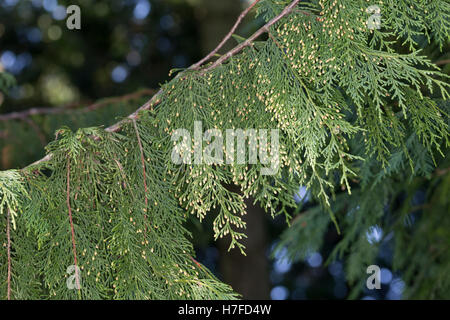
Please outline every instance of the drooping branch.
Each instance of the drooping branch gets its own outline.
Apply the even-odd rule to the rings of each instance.
[[[140,153],[143,175],[143,181],[145,194],[144,198],[145,202],[145,207],[144,212],[145,212],[144,216],[145,220],[147,220],[148,202],[148,189],[147,184],[146,169],[144,152],[140,136],[135,119],[132,120],[136,134]],[[147,226],[145,226],[146,231],[147,230]]]
[[[74,227],[72,214],[72,210],[70,202],[70,158],[69,156],[67,163],[67,187],[66,194],[67,198],[66,199],[68,209],[69,221],[71,230],[71,234],[73,251],[75,269],[75,273],[76,287],[79,291],[81,287],[80,285],[80,281],[78,271],[78,264],[77,257],[76,244]]]
[[[225,54],[208,67],[200,71],[200,76],[211,70],[219,66],[233,56],[237,54],[245,48],[251,45],[253,41],[257,39],[261,35],[269,31],[270,27],[291,13],[301,0],[293,0],[281,13],[267,23],[257,31],[249,38]],[[161,103],[161,98],[164,92],[161,88],[152,98],[134,112],[124,119],[113,125],[105,129],[108,132],[116,132],[120,131],[124,124],[128,123],[131,120],[135,120],[139,118],[139,113],[142,111],[148,110]],[[51,160],[52,156],[53,155],[49,154],[47,156],[35,162],[27,167],[35,166],[47,161]],[[185,71],[178,73],[174,80],[183,76],[184,76],[185,72],[193,70],[196,64],[194,64]]]
[[[294,0],[291,4],[284,9],[280,14],[271,20],[257,31],[246,41],[242,43],[224,55],[210,66],[203,70],[202,73],[204,73],[215,68],[223,63],[231,57],[235,55],[248,46],[257,38],[264,33],[268,31],[271,26],[292,12],[295,7],[301,0]],[[149,109],[154,106],[160,103],[162,101],[160,99],[163,93],[161,88],[152,98],[127,118],[113,125],[106,129],[106,131],[111,132],[115,132],[119,131],[124,124],[130,119],[137,119],[140,112]],[[182,76],[184,74],[183,72],[178,74],[175,78],[176,79]],[[193,70],[195,64],[186,70]]]
[[[6,225],[7,245],[7,259],[8,263],[7,276],[7,300],[11,300],[11,273],[12,275],[11,268],[11,246],[10,225],[10,210],[11,209],[7,208],[7,221]]]

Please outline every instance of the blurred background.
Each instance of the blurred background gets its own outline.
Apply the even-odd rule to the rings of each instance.
[[[53,139],[54,131],[61,126],[80,127],[111,124],[136,109],[150,97],[154,89],[169,79],[169,71],[174,68],[185,68],[198,61],[215,47],[230,29],[239,14],[250,1],[234,0],[219,1],[201,0],[0,0],[0,71],[6,71],[16,79],[9,90],[0,93],[0,169],[19,168],[44,156],[44,146]],[[325,260],[338,238],[334,227],[330,226],[320,251],[310,252],[305,260],[294,263],[289,262],[283,249],[273,255],[279,236],[287,226],[284,217],[273,219],[259,208],[248,202],[249,212],[247,216],[247,256],[242,256],[238,250],[227,252],[228,242],[214,242],[211,227],[213,215],[201,225],[193,218],[187,225],[194,235],[193,239],[199,260],[246,299],[346,299],[349,294],[342,263],[338,261],[325,266]],[[361,291],[359,299],[401,299],[404,286],[401,275],[391,272],[392,244],[381,228],[374,226],[367,234],[367,241],[382,246],[377,262],[381,266],[382,290],[369,292]],[[66,9],[71,3],[81,6],[81,30],[67,30],[66,25]],[[251,16],[236,33],[247,37],[263,23]],[[308,193],[301,187],[295,201],[303,204],[301,210],[308,210]],[[232,39],[228,45],[235,45]]]

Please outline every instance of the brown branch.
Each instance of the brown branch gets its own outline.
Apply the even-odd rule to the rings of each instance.
[[[129,122],[129,120],[134,120],[138,119],[138,116],[141,111],[148,110],[154,106],[158,105],[161,101],[159,98],[163,93],[163,89],[160,89],[153,97],[133,113],[126,118],[111,126],[106,129],[104,129],[108,132],[118,132],[122,128],[125,123]],[[177,78],[182,74],[180,74],[175,78]]]
[[[222,56],[212,64],[203,70],[201,74],[203,74],[210,70],[215,68],[222,64],[230,58],[235,55],[241,51],[246,47],[250,46],[254,40],[255,40],[261,35],[269,31],[270,27],[287,15],[292,12],[295,7],[301,0],[294,0],[291,4],[284,9],[279,15],[272,19],[245,41],[240,44],[226,54]]]
[[[255,0],[248,8],[241,13],[236,22],[230,31],[219,44],[216,48],[200,61],[190,67],[190,69],[191,69],[195,70],[200,68],[202,64],[203,64],[212,58],[225,44],[231,37],[233,35],[237,28],[245,17],[253,8],[260,0]]]
[[[295,7],[301,0],[294,0],[291,4],[284,9],[280,14],[271,20],[256,32],[248,39],[224,55],[200,73],[201,75],[210,70],[222,64],[231,57],[235,55],[246,47],[251,45],[252,42],[262,34],[269,31],[269,28],[274,24],[292,12]],[[126,118],[111,126],[105,129],[108,132],[119,132],[123,126],[131,120],[132,121],[138,119],[140,112],[151,109],[153,107],[161,103],[161,98],[164,92],[161,88],[151,99]],[[48,154],[47,156],[37,161],[26,167],[27,168],[38,165],[44,162],[51,160],[53,154]],[[185,72],[181,72],[172,80],[174,80],[183,76]],[[186,70],[192,70],[193,65]]]
[[[190,257],[191,261],[195,263],[199,269],[200,268],[201,270],[205,270],[204,269],[200,263],[195,259],[191,256]]]
[[[18,112],[14,112],[6,114],[0,114],[0,121],[19,120],[23,120],[32,116],[37,115],[60,114],[68,113],[74,111],[72,110],[77,110],[84,113],[90,112],[98,109],[113,103],[128,101],[133,99],[138,98],[144,95],[149,95],[153,94],[157,91],[153,89],[144,89],[133,93],[118,97],[113,97],[104,99],[101,101],[88,106],[84,108],[77,109],[75,103],[67,106],[50,108],[33,108],[26,110]]]
[[[74,228],[73,220],[72,215],[72,211],[70,201],[70,158],[69,156],[67,163],[67,196],[66,201],[68,209],[69,220],[70,224],[72,241],[74,259],[75,271],[75,276],[77,288],[79,290],[81,289],[78,271],[78,265],[76,248],[76,244]]]
[[[111,126],[106,129],[107,132],[116,132],[120,131],[124,124],[131,120],[137,133],[138,142],[141,155],[141,159],[143,168],[145,196],[146,211],[148,208],[148,203],[145,161],[142,144],[137,128],[136,121],[141,111],[148,110],[162,102],[161,98],[164,92],[161,88],[151,99],[126,118]],[[291,4],[284,9],[279,15],[271,20],[256,32],[248,39],[240,44],[217,60],[211,65],[202,71],[201,75],[210,70],[222,64],[227,60],[242,50],[246,47],[251,45],[254,40],[264,33],[269,31],[270,27],[289,14],[301,0],[294,0]],[[75,266],[75,274],[78,288],[80,288],[79,278],[77,265],[78,265],[76,250],[75,234],[72,217],[72,211],[70,203],[70,159],[68,159],[67,170],[67,203],[69,218],[71,229],[74,260]],[[213,52],[209,54],[202,60],[188,68],[187,70],[193,70],[200,67],[203,63],[210,59],[223,45],[231,36],[245,15],[260,1],[256,1],[241,14],[233,28],[230,32]],[[48,154],[43,158],[26,167],[27,168],[52,160],[52,154]],[[201,265],[190,255],[191,260],[200,268],[203,269]],[[100,106],[96,104],[85,109],[91,110]],[[174,79],[181,77],[185,73],[181,72]],[[6,115],[2,115],[0,120],[4,119]],[[111,103],[106,101],[102,103]],[[25,116],[17,116],[21,118]]]
[[[43,158],[31,164],[26,167],[25,168],[25,169],[30,167],[38,165],[42,163],[50,161],[52,158],[53,157],[52,154],[49,154],[47,155]]]
[[[58,107],[36,107],[32,108],[22,111],[13,112],[6,114],[0,114],[0,121],[17,120],[29,117],[34,115],[49,114],[57,114],[66,112],[75,108],[79,104],[74,103]]]
[[[7,300],[11,300],[11,247],[10,226],[10,210],[11,209],[7,208],[7,223],[6,227],[7,243],[7,256],[8,262],[7,281]]]
[[[434,175],[439,177],[440,176],[446,175],[446,174],[450,172],[450,168],[446,168],[442,169],[437,169],[434,174]]]
[[[435,62],[436,65],[443,65],[450,64],[450,59],[446,60],[443,60]]]

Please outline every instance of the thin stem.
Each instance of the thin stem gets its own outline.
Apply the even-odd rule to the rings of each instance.
[[[201,74],[203,74],[210,70],[215,68],[222,64],[233,56],[240,52],[246,47],[250,46],[254,40],[255,40],[261,35],[269,31],[270,27],[276,23],[291,12],[297,5],[301,0],[294,0],[290,5],[286,7],[280,14],[271,20],[258,30],[250,37],[245,41],[240,44],[226,54],[222,56],[211,65],[203,70]]]
[[[225,44],[231,37],[233,35],[237,28],[245,17],[253,8],[260,0],[255,0],[248,8],[241,13],[236,22],[230,31],[219,44],[218,46],[205,57],[201,60],[189,68],[195,70],[200,68],[202,64],[203,64],[212,58]]]
[[[443,60],[435,62],[436,65],[443,65],[450,64],[450,59],[446,60]]]
[[[201,74],[202,74],[220,65],[246,47],[251,45],[254,40],[264,33],[269,31],[269,28],[283,18],[292,12],[295,7],[301,0],[294,0],[291,4],[284,9],[280,14],[271,20],[256,32],[248,39],[227,53],[217,60],[211,65],[202,71]],[[142,111],[148,110],[161,103],[161,99],[164,92],[161,88],[151,99],[126,118],[111,126],[105,129],[108,132],[117,132],[121,130],[123,126],[131,120],[135,120],[139,118],[139,113]],[[52,157],[52,154],[48,154],[47,156],[26,167],[26,168],[38,165],[44,162],[50,161]],[[174,80],[183,76],[184,72],[178,73]],[[191,67],[186,70],[192,70],[192,65]]]
[[[71,112],[76,109],[74,104],[69,105],[61,107],[45,108],[33,108],[26,110],[18,112],[14,112],[0,115],[0,121],[18,120],[21,119],[23,120],[35,115],[62,114]],[[132,100],[140,97],[146,95],[154,94],[157,91],[153,89],[144,89],[133,93],[118,97],[113,97],[101,100],[101,101],[88,106],[84,108],[79,109],[79,111],[85,113],[93,111],[108,105],[114,103]]]
[[[204,269],[200,263],[195,259],[191,256],[190,257],[191,261],[195,263],[199,269],[200,268],[201,270],[205,270]]]

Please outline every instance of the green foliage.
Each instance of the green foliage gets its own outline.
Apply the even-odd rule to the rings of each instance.
[[[144,104],[149,99],[150,95],[143,90],[132,94],[132,98],[118,101],[118,98],[112,98],[101,100],[90,106],[81,105],[76,108],[59,107],[58,112],[54,113],[38,115],[32,115],[14,120],[0,121],[0,132],[4,133],[0,142],[0,150],[8,150],[8,156],[3,156],[0,166],[6,169],[17,166],[23,167],[35,161],[37,157],[41,157],[45,156],[44,146],[55,138],[55,133],[63,123],[74,131],[81,127],[100,126],[109,126],[116,122],[119,117],[124,117],[136,110],[137,106]],[[88,109],[93,106],[97,108],[93,110]]]
[[[235,294],[194,260],[189,235],[183,225],[189,215],[195,215],[201,220],[214,209],[219,210],[213,226],[216,238],[228,237],[231,248],[245,249],[240,240],[245,236],[245,225],[241,217],[246,214],[244,198],[251,196],[273,215],[284,214],[289,220],[288,208],[296,207],[292,197],[300,185],[306,186],[320,206],[296,220],[283,238],[282,246],[287,246],[293,258],[302,258],[309,250],[319,248],[330,220],[341,230],[342,238],[330,258],[347,256],[347,277],[350,283],[361,281],[367,265],[376,258],[377,249],[364,238],[369,227],[383,224],[387,204],[400,195],[404,182],[431,176],[437,151],[445,154],[448,147],[448,112],[439,106],[435,95],[449,99],[447,79],[418,49],[412,39],[420,34],[441,42],[449,40],[448,24],[437,23],[450,15],[448,1],[432,1],[441,14],[428,14],[429,1],[397,1],[393,7],[381,3],[384,27],[375,31],[367,28],[367,1],[303,1],[293,12],[270,28],[268,40],[256,42],[214,69],[185,71],[163,86],[157,102],[134,118],[125,118],[121,132],[115,133],[96,127],[74,131],[64,128],[57,131],[56,140],[48,145],[49,159],[21,170],[2,190],[3,205],[23,212],[13,239],[13,298],[98,299],[214,299],[236,298]],[[175,129],[185,128],[192,133],[195,121],[202,121],[204,129],[267,128],[280,129],[279,171],[274,175],[261,175],[262,164],[175,165],[171,160],[173,144],[170,138]],[[438,228],[436,233],[424,234],[441,221],[434,220],[418,227],[415,233],[437,247],[436,258],[423,258],[423,245],[407,239],[409,234],[400,222],[404,217],[393,210],[400,257],[408,250],[420,256],[409,265],[399,258],[398,266],[412,275],[428,263],[434,263],[433,277],[445,278],[439,288],[423,289],[426,294],[437,296],[448,294],[448,276],[442,272],[448,265],[448,257],[441,259],[448,240],[448,228]],[[289,1],[260,1],[258,10],[267,21],[280,13]],[[67,266],[80,265],[82,285],[80,290],[68,290],[65,283]],[[448,215],[448,202],[441,194],[438,216]],[[35,287],[23,288],[31,272],[40,280]],[[4,245],[0,255],[0,272],[5,273],[7,262]],[[402,53],[394,45],[406,40],[410,52]],[[416,11],[407,13],[412,22],[398,13],[406,6]],[[33,266],[33,271],[23,271],[23,261]],[[410,18],[420,13],[423,19]],[[428,286],[420,280],[418,286]],[[416,190],[408,190],[408,197]]]
[[[9,89],[15,85],[16,84],[16,80],[13,75],[10,74],[6,72],[0,72],[0,91],[3,91],[4,93],[8,93]]]

